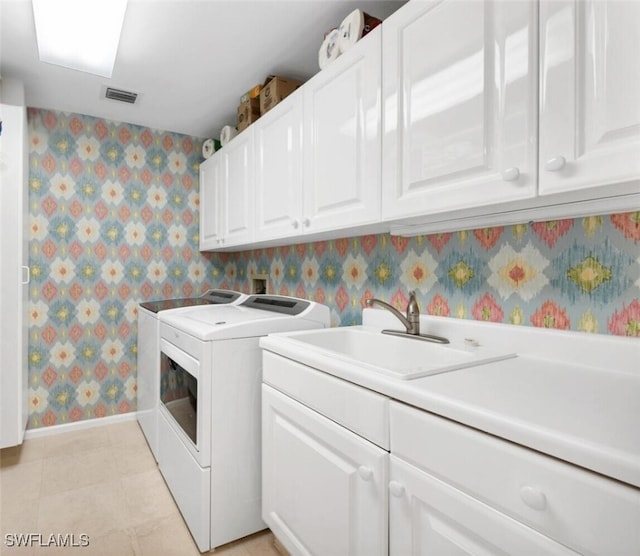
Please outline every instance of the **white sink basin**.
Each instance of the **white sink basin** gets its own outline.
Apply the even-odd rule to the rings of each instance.
[[[413,379],[505,359],[516,357],[515,353],[499,352],[481,347],[433,343],[413,338],[388,335],[358,326],[305,331],[286,334],[288,339],[303,344],[306,349],[319,351],[330,357],[338,358],[349,363],[401,379]]]

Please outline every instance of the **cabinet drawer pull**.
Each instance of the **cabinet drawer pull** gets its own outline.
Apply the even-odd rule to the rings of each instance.
[[[562,156],[558,156],[550,158],[546,161],[545,165],[545,169],[552,172],[559,171],[565,167],[566,163],[566,159]]]
[[[304,227],[309,227],[311,223],[310,219],[309,218],[305,218],[304,217],[303,222]]]
[[[511,167],[504,170],[503,169],[502,175],[502,179],[505,181],[516,181],[519,177],[520,175],[519,168],[515,167]]]
[[[365,481],[370,481],[373,477],[373,471],[372,469],[368,467],[363,465],[358,468],[358,473],[361,479]]]
[[[399,497],[403,496],[405,490],[404,486],[400,483],[395,481],[390,481],[389,484],[389,489],[391,494],[395,497]]]
[[[520,490],[520,496],[524,503],[531,508],[538,511],[543,511],[546,507],[546,497],[544,493],[539,488],[530,486],[523,486]]]
[[[291,224],[294,229],[298,229],[300,225],[300,223],[298,219],[294,219],[292,217],[291,221]]]

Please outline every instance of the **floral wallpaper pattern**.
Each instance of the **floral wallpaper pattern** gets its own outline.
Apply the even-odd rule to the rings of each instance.
[[[409,291],[415,289],[422,311],[428,314],[531,326],[628,336],[640,336],[640,211],[624,214],[552,221],[407,238],[377,235],[220,255],[225,271],[218,276],[218,265],[213,272],[223,286],[248,291],[250,278],[257,273],[269,275],[269,292],[314,299],[331,306],[333,325],[359,324],[365,299],[375,296],[384,299],[402,311],[406,308]]]
[[[359,324],[365,298],[377,296],[404,310],[409,290],[416,290],[422,312],[437,315],[605,334],[640,337],[640,212],[553,221],[408,238],[374,235],[230,253],[202,254],[198,251],[198,174],[201,146],[200,139],[80,115],[29,109],[30,168],[30,262],[31,266],[29,368],[30,429],[136,411],[137,304],[143,300],[195,296],[212,286],[249,292],[252,276],[268,275],[268,292],[313,299],[331,307],[333,325]]]
[[[28,109],[30,152],[29,190],[30,198],[30,264],[31,268],[29,365],[30,369],[30,428],[135,411],[136,405],[137,304],[143,300],[195,296],[210,287],[212,262],[198,251],[198,171],[201,158],[201,142],[189,137],[74,114]]]

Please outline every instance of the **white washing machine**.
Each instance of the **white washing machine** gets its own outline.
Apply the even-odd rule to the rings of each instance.
[[[154,456],[157,462],[157,428],[159,389],[159,326],[158,313],[168,311],[179,311],[189,307],[205,305],[236,304],[245,300],[249,296],[239,292],[221,289],[211,289],[200,297],[163,300],[140,303],[138,307],[137,366],[137,419]]]
[[[261,437],[260,430],[262,361],[259,338],[271,333],[329,327],[330,308],[314,302],[284,296],[254,295],[235,306],[195,307],[183,310],[160,313],[160,403],[158,419],[158,460],[160,469],[199,549],[203,552],[266,528],[261,516]]]

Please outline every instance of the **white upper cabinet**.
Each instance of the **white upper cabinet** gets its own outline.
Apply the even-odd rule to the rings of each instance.
[[[222,181],[224,173],[224,157],[222,152],[218,151],[210,158],[200,164],[199,175],[199,196],[200,210],[199,233],[199,250],[207,250],[219,248],[222,237],[221,202],[223,185]]]
[[[303,182],[302,159],[302,90],[295,92],[262,117],[253,125],[255,133],[256,179],[256,240],[264,240],[287,237],[300,232],[302,227],[302,186]]]
[[[381,166],[381,27],[373,31],[221,149],[214,157],[222,157],[221,168],[208,168],[207,160],[201,179],[210,181],[202,187],[201,249],[219,249],[265,243],[287,238],[297,240],[303,236],[328,237],[380,222]],[[208,216],[205,211],[213,211],[211,198],[219,194],[220,213],[216,216]]]
[[[253,241],[254,220],[255,184],[254,149],[254,131],[250,126],[221,149],[225,159],[225,167],[223,199],[223,228],[222,247],[227,247],[248,244]]]
[[[381,75],[381,27],[377,27],[303,86],[304,98],[304,206],[302,222],[304,232],[312,232],[341,229],[380,221],[380,193],[381,181],[380,162],[381,148],[380,97]]]
[[[249,244],[253,241],[254,221],[254,206],[255,176],[253,130],[249,128],[200,165],[200,250],[212,250]]]
[[[608,185],[640,179],[640,3],[631,1],[590,0],[554,1],[540,3],[540,61],[541,83],[540,114],[540,194],[547,194]],[[637,182],[630,187],[638,190]]]
[[[537,2],[428,1],[416,0],[406,4],[383,23],[383,145],[382,158],[383,178],[382,215],[385,220],[499,203],[529,198],[536,194],[537,82]]]

